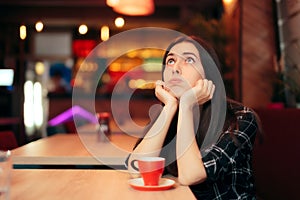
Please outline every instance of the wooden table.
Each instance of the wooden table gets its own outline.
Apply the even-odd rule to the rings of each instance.
[[[13,158],[12,156],[13,163],[15,168],[37,167],[38,166],[56,168],[67,168],[75,165],[76,167],[103,166],[124,167],[124,162],[128,155],[131,151],[138,138],[136,137],[121,133],[113,133],[109,142],[97,142],[97,134],[87,132],[84,134],[58,134],[32,142],[13,150],[12,152]]]
[[[132,200],[136,199],[143,200],[153,199],[157,200],[180,199],[195,199],[195,198],[188,186],[180,186],[177,182],[173,189],[162,191],[139,191],[130,187],[128,181],[131,177],[126,171],[108,170],[49,170],[45,169],[23,170],[17,169],[19,170],[13,170],[12,174],[11,195],[11,200],[33,200],[37,199],[42,200],[69,200],[67,199],[76,200],[80,200],[85,199],[90,200],[99,199],[103,200],[122,199],[128,199]]]

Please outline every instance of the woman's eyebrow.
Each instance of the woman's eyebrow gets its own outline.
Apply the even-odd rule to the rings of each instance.
[[[166,55],[168,56],[174,56],[174,53],[171,53],[171,52]]]
[[[195,54],[191,52],[183,52],[183,55],[191,55],[198,59],[199,60],[200,60],[199,56],[198,56]],[[167,58],[169,56],[173,56],[176,54],[171,52],[167,54]]]
[[[192,55],[196,58],[200,60],[200,58],[195,54],[191,52],[184,52],[183,55]]]

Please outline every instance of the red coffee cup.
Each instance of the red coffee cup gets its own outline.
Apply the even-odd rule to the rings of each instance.
[[[159,157],[143,157],[132,161],[131,166],[135,169],[139,171],[143,179],[145,187],[146,186],[155,186],[159,185],[159,181],[161,177],[164,170],[165,160],[165,158]],[[136,168],[134,164],[137,160],[138,166],[138,168]]]

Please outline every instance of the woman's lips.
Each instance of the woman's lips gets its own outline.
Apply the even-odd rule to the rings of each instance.
[[[168,83],[172,85],[177,85],[183,82],[181,79],[177,78],[173,78],[169,80]]]

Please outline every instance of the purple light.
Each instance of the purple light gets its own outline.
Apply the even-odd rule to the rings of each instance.
[[[57,116],[51,119],[48,123],[50,126],[55,126],[72,120],[76,117],[79,117],[87,120],[92,123],[98,123],[98,121],[95,115],[94,115],[77,105],[76,105],[60,114]]]

